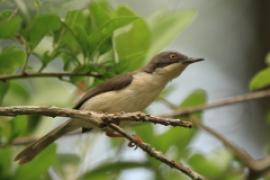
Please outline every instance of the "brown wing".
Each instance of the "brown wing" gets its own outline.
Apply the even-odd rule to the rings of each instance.
[[[79,109],[84,103],[85,102],[91,98],[99,94],[114,90],[120,90],[127,86],[131,83],[133,79],[132,74],[127,74],[125,75],[120,75],[112,78],[97,86],[85,94],[78,102],[73,108],[75,109]]]

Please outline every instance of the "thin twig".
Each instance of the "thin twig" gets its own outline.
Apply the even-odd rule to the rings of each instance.
[[[157,159],[167,165],[172,168],[178,169],[179,170],[191,178],[192,179],[201,180],[205,179],[203,177],[188,167],[187,167],[181,163],[176,161],[167,159],[162,153],[156,150],[148,144],[140,140],[138,141],[135,137],[131,136],[124,131],[123,129],[118,126],[114,124],[109,124],[109,127],[116,131],[127,139],[134,143],[135,144],[148,154],[153,157]]]
[[[44,77],[49,78],[60,78],[67,77],[84,76],[89,76],[99,78],[103,76],[97,73],[81,73],[63,72],[44,72],[42,73],[26,73],[22,74],[6,75],[1,75],[0,77],[0,81],[5,81],[17,79],[32,78],[39,78]]]
[[[270,89],[265,89],[267,90],[255,91],[257,92],[252,92],[242,95],[240,95],[224,99],[215,101],[204,105],[199,105],[185,108],[181,108],[177,109],[170,113],[162,115],[162,116],[167,117],[172,117],[180,115],[189,114],[195,112],[199,112],[199,111],[211,109],[235,104],[262,98],[270,97]]]

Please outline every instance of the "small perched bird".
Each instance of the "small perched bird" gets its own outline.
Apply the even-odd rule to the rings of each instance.
[[[162,52],[153,57],[151,61],[147,65],[140,69],[130,73],[114,77],[101,84],[94,88],[84,95],[74,107],[74,109],[85,110],[108,113],[142,111],[154,101],[168,82],[181,74],[188,65],[197,62],[204,60],[200,58],[197,59],[188,57],[178,52]],[[95,127],[89,127],[89,125],[77,120],[69,120],[51,131],[25,148],[23,151],[18,154],[15,158],[21,165],[31,160],[40,152],[50,144],[60,137],[67,133],[80,128],[86,129],[90,129]],[[110,136],[118,135],[113,132],[108,130],[106,133]]]

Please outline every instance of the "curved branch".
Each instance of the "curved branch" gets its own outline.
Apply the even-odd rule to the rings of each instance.
[[[264,90],[252,92],[245,94],[227,98],[208,103],[208,104],[194,106],[190,107],[182,108],[177,109],[170,113],[162,115],[164,117],[172,117],[180,115],[191,114],[189,113],[197,112],[210,109],[217,108],[229,105],[231,105],[244,102],[263,98],[270,97],[270,89],[265,89],[267,90]]]
[[[57,78],[70,77],[83,76],[87,76],[99,78],[103,76],[97,73],[81,73],[63,72],[43,72],[41,73],[26,73],[10,75],[1,75],[0,77],[0,81],[5,81],[17,79],[34,78],[40,78],[44,77],[49,78]]]

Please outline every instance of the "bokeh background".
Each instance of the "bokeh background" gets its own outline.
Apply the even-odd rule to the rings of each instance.
[[[176,50],[193,57],[203,57],[206,61],[190,66],[181,76],[170,83],[168,89],[162,94],[166,99],[177,106],[184,102],[189,105],[204,103],[206,98],[211,101],[242,94],[249,92],[251,79],[261,70],[267,68],[265,62],[269,49],[270,27],[270,3],[266,0],[257,1],[247,0],[196,0],[150,0],[146,1],[140,0],[109,0],[108,4],[115,9],[122,5],[129,8],[148,23],[153,15],[160,13],[166,18],[173,12],[185,12],[170,23],[163,23],[162,18],[155,22],[164,34],[153,33],[150,39],[149,52],[156,40],[165,37],[162,49],[154,48],[153,52],[160,50]],[[65,137],[57,141],[57,155],[53,156],[51,161],[38,172],[36,176],[29,176],[29,179],[41,178],[46,179],[137,179],[186,179],[186,177],[151,158],[139,149],[135,151],[127,147],[127,142],[123,140],[111,140],[102,133],[88,134]],[[170,158],[183,161],[202,174],[210,179],[245,179],[247,172],[244,164],[238,161],[230,151],[223,146],[221,142],[202,130],[185,130],[179,134],[167,127],[156,126],[130,128],[130,132],[141,134],[151,144],[158,146]],[[66,67],[67,58],[61,54],[55,57],[44,67],[43,72],[82,71],[97,71],[105,74],[105,79],[87,81],[81,86],[82,79],[78,78],[60,80],[56,78],[26,79],[10,81],[6,92],[3,96],[2,106],[15,105],[52,105],[62,107],[72,107],[80,95],[87,89],[115,74],[124,73],[123,68],[118,69],[118,63],[111,59],[107,60],[111,72],[107,73],[92,67],[86,70],[73,66]],[[255,159],[264,158],[269,151],[269,115],[267,121],[267,110],[269,112],[269,99],[247,102],[205,111],[199,116],[203,123],[220,133],[231,142],[246,150]],[[64,121],[66,118],[46,118],[22,116],[18,124],[9,125],[13,119],[7,118],[1,118],[1,139],[3,146],[1,154],[12,157],[24,146],[12,146],[10,142],[18,137],[25,136],[38,137]],[[67,12],[75,10],[83,11],[93,4],[106,1],[75,0],[63,1],[42,0],[24,1],[19,0],[7,1],[2,0],[0,6],[1,11],[17,9],[17,14],[27,19],[28,24],[36,14],[45,14],[49,13],[59,16],[65,22]],[[21,169],[10,158],[0,163],[0,177],[11,179],[19,179],[29,173],[29,169],[37,167],[40,161]],[[35,72],[43,64],[37,54],[44,55],[47,50],[51,48],[51,38],[56,36],[50,32],[38,42],[29,58],[29,72]],[[157,101],[148,108],[146,112],[157,115],[172,111],[163,101]],[[98,57],[111,51],[121,54],[121,49],[117,49],[115,44],[116,28],[112,33],[112,44],[109,39],[108,47],[89,57]],[[142,64],[131,63],[144,56],[146,63],[152,53],[145,53],[120,66],[132,69]],[[16,43],[17,32],[13,37],[5,37],[0,40],[0,45],[2,49]],[[137,46],[145,46],[140,38],[134,52],[141,51]],[[205,99],[201,102],[191,101],[186,97]],[[12,73],[0,73],[5,74],[19,73],[22,66],[18,66]],[[22,122],[30,119],[31,124],[26,125]],[[163,139],[168,145],[158,145]],[[118,44],[125,46],[130,45],[124,41]],[[14,135],[14,127],[19,133]],[[29,128],[20,130],[23,125]],[[122,53],[131,53],[131,49]],[[129,60],[129,56],[122,56]],[[159,28],[154,30],[159,33]],[[151,131],[148,135],[145,131]],[[23,49],[24,45],[18,47]]]

